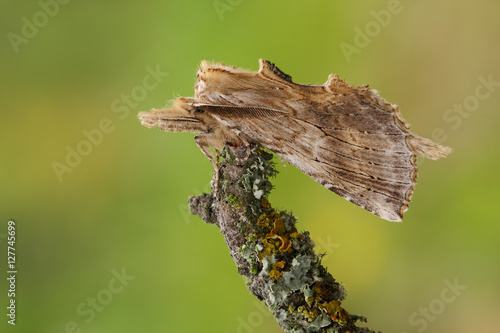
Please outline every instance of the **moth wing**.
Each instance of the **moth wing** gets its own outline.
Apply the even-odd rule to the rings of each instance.
[[[359,140],[360,132],[354,133],[338,124],[333,124],[326,130],[316,124],[296,118],[285,111],[256,107],[244,107],[217,105],[198,105],[225,126],[250,142],[256,142],[275,153],[282,159],[295,166],[325,187],[357,205],[389,221],[401,221],[404,213],[408,207],[416,180],[416,156],[407,146],[404,133],[399,136],[373,133],[363,133],[365,141]]]

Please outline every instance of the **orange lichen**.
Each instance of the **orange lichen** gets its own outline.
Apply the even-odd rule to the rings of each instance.
[[[312,288],[315,294],[315,296],[318,300],[329,301],[333,299],[333,294],[331,289],[327,287],[324,283],[318,281],[314,284],[313,288]]]
[[[261,207],[266,208],[271,208],[271,205],[269,201],[265,198],[264,197],[261,201]]]
[[[297,231],[294,227],[290,232],[286,232],[285,225],[283,220],[280,214],[273,210],[261,214],[257,223],[258,225],[267,229],[271,229],[271,231],[264,236],[266,240],[274,239],[278,239],[282,242],[278,249],[281,252],[291,252],[293,251],[291,239],[294,238],[300,238],[302,237]],[[264,248],[263,252],[269,255],[274,252],[276,252],[274,246],[272,247],[269,246],[269,241],[265,244],[263,239]],[[270,208],[270,205],[267,199],[263,199],[261,204],[263,207]]]
[[[349,319],[349,316],[347,311],[340,306],[341,302],[336,300],[332,300],[332,301],[319,304],[318,303],[318,308],[319,308],[324,312],[328,314],[332,320],[341,323],[347,323]]]
[[[281,245],[279,249],[280,252],[290,252],[294,250],[291,247],[291,242],[289,239],[289,235],[286,233],[284,223],[278,213],[279,218],[274,221],[274,226],[270,233],[266,234],[266,238],[270,239],[273,238],[277,238],[281,240]]]
[[[272,256],[275,251],[276,246],[265,238],[261,240],[262,241],[264,248],[258,255],[259,259],[262,260],[266,255],[270,257]]]
[[[334,299],[332,290],[325,284],[318,281],[313,285],[312,289],[314,293],[314,297],[305,297],[305,303],[299,306],[295,310],[295,306],[289,308],[290,313],[297,312],[300,314],[310,322],[314,321],[322,312],[329,316],[331,320],[343,325],[347,325],[353,324],[353,322],[347,311],[341,307],[341,302]]]
[[[297,312],[299,313],[309,321],[307,322],[311,322],[313,321],[320,315],[320,311],[316,308],[310,309],[312,308],[308,308],[305,306],[300,306],[297,308]]]
[[[281,220],[281,217],[276,211],[272,210],[271,211],[263,213],[259,218],[257,224],[258,225],[265,228],[266,229],[272,229],[274,224],[276,220]]]
[[[270,276],[275,278],[276,280],[280,278],[282,276],[282,272],[277,269],[279,268],[283,269],[285,264],[285,261],[279,261],[275,263],[274,263],[270,272],[269,273]]]

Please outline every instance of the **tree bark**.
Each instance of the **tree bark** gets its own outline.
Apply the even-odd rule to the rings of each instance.
[[[225,147],[221,155],[224,159],[219,166],[218,184],[212,183],[217,188],[216,192],[189,198],[190,211],[208,223],[219,226],[240,274],[246,277],[248,289],[272,311],[281,328],[286,332],[365,332],[375,332],[363,327],[357,327],[356,322],[367,320],[361,316],[349,314],[341,305],[346,295],[346,291],[321,264],[322,255],[314,254],[314,244],[307,231],[299,233],[295,227],[296,219],[289,213],[273,209],[267,198],[272,188],[269,178],[277,173],[271,161],[273,156],[258,146],[249,147]]]

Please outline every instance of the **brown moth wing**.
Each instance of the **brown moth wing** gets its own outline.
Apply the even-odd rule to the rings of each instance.
[[[444,157],[449,152],[449,148],[442,147],[427,139],[423,139],[410,132],[396,105],[391,105],[366,86],[360,87],[351,86],[336,76],[330,76],[325,85],[304,85],[293,83],[290,76],[286,75],[269,62],[261,60],[259,72],[255,73],[224,65],[203,63],[195,90],[196,105],[207,111],[222,124],[248,141],[254,141],[275,152],[284,160],[292,164],[324,186],[354,203],[387,220],[400,221],[410,202],[417,175],[415,152],[430,158]]]
[[[412,178],[411,173],[414,168],[409,158],[404,162],[400,155],[383,156],[398,166],[374,164],[371,160],[380,160],[381,153],[355,146],[338,139],[314,125],[285,115],[276,116],[272,118],[257,115],[250,109],[244,118],[240,115],[232,118],[225,109],[233,109],[232,107],[203,105],[203,107],[222,123],[232,130],[238,132],[248,141],[254,141],[273,151],[282,159],[295,166],[325,187],[340,195],[346,199],[383,218],[392,221],[400,221],[410,199],[407,193],[412,191],[415,182]]]

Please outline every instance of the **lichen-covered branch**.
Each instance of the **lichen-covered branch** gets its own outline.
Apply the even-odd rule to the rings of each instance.
[[[350,314],[342,307],[341,302],[346,296],[345,290],[321,264],[322,255],[315,254],[313,249],[314,245],[307,232],[298,232],[295,225],[297,220],[291,214],[273,209],[267,198],[272,188],[269,178],[277,174],[272,163],[272,155],[258,146],[237,148],[226,146],[221,154],[224,159],[220,164],[218,189],[216,197],[211,193],[189,198],[190,213],[200,216],[206,223],[214,224],[220,228],[240,274],[248,278],[248,289],[270,309],[284,332],[374,332],[366,328],[356,326],[356,321],[366,321],[363,317]]]

